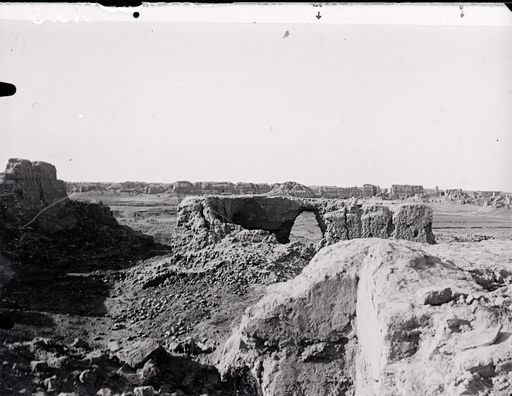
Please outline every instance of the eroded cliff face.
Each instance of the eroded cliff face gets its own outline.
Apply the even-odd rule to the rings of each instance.
[[[432,230],[432,209],[422,204],[413,203],[399,205],[393,208],[375,204],[364,205],[353,201],[313,199],[305,199],[290,197],[248,196],[209,196],[207,197],[189,197],[180,204],[178,210],[178,225],[201,233],[209,234],[212,240],[217,240],[232,232],[241,228],[250,230],[257,229],[267,231],[274,234],[279,242],[287,243],[295,220],[300,213],[307,211],[315,213],[318,224],[324,236],[323,245],[335,243],[341,240],[376,237],[381,238],[395,238],[430,243],[436,243]]]
[[[219,355],[218,366],[225,378],[235,378],[245,394],[273,395],[308,394],[351,395],[409,395],[414,394],[437,395],[509,395],[512,391],[512,300],[510,292],[512,285],[512,241],[489,241],[473,244],[432,245],[372,238],[341,242],[322,249],[299,276],[289,281],[269,287],[266,296],[247,310],[238,328],[224,346]]]

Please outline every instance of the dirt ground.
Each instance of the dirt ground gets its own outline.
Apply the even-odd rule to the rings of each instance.
[[[299,274],[315,253],[313,245],[321,237],[314,216],[301,216],[292,230],[291,241],[288,245],[264,243],[252,234],[244,238],[234,239],[229,236],[214,246],[196,246],[193,250],[185,243],[186,237],[176,226],[176,210],[181,198],[164,195],[131,195],[86,193],[72,196],[74,200],[103,203],[111,208],[119,223],[152,236],[159,242],[169,247],[169,251],[148,259],[132,260],[114,264],[109,262],[108,258],[92,261],[79,255],[70,257],[66,265],[39,272],[28,272],[9,284],[2,294],[1,309],[12,317],[16,324],[13,330],[0,330],[0,339],[6,342],[28,341],[36,337],[50,337],[59,342],[70,344],[78,337],[95,348],[109,349],[143,339],[154,339],[169,350],[182,351],[185,345],[195,345],[188,352],[192,359],[202,364],[214,364],[217,350],[238,323],[246,307],[260,299],[269,284],[290,279]],[[429,204],[434,210],[433,231],[439,243],[458,241],[476,241],[493,238],[512,239],[512,211],[494,211],[480,207],[442,202]]]

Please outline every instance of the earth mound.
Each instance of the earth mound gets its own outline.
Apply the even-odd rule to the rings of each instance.
[[[287,395],[292,394],[373,395],[418,394],[439,395],[443,394],[508,395],[512,390],[512,337],[512,299],[510,295],[512,276],[511,241],[485,241],[477,244],[429,245],[411,242],[376,239],[362,239],[336,243],[321,250],[299,276],[287,282],[270,286],[265,297],[247,310],[238,328],[224,346],[219,356],[218,366],[224,377],[235,379],[246,395]]]
[[[152,239],[118,223],[109,208],[101,204],[91,204],[68,200],[64,182],[58,180],[55,167],[50,164],[38,161],[32,162],[21,159],[10,159],[4,172],[0,174],[0,254],[4,257],[3,262],[7,260],[16,260],[20,263],[35,265],[55,265],[56,261],[75,256],[77,252],[87,250],[88,255],[100,254],[123,259],[159,248]]]
[[[296,182],[288,181],[283,183],[279,183],[272,185],[272,189],[265,195],[272,196],[288,196],[306,198],[316,198],[317,194],[310,188]]]

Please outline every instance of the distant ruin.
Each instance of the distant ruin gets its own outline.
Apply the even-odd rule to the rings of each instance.
[[[411,197],[413,197],[417,195],[421,196],[425,194],[423,186],[419,185],[391,185],[391,199],[401,199]]]

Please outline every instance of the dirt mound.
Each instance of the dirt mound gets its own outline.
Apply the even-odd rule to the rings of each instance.
[[[55,261],[66,261],[68,257],[76,257],[78,253],[85,252],[88,256],[101,255],[105,258],[114,258],[125,259],[157,247],[150,237],[146,237],[126,227],[119,225],[109,208],[99,204],[88,204],[68,200],[64,183],[57,179],[56,170],[53,165],[41,161],[32,162],[20,159],[10,159],[4,172],[0,174],[0,255],[25,264],[39,265],[43,264],[55,265]]]
[[[296,182],[288,181],[289,182],[279,183],[272,185],[272,189],[265,195],[272,196],[288,196],[306,198],[316,198],[317,194],[310,188],[304,185],[300,184]]]
[[[276,395],[300,394],[367,395],[398,394],[484,394],[508,395],[512,390],[510,376],[512,365],[511,341],[512,315],[510,292],[512,277],[510,254],[512,242],[485,241],[477,244],[425,245],[404,241],[393,241],[378,239],[362,239],[338,243],[321,250],[299,276],[287,282],[269,287],[266,296],[247,311],[238,329],[226,343],[221,353],[218,366],[223,375],[237,381],[247,394]]]
[[[275,242],[265,241],[266,236],[254,231],[247,231],[226,237],[222,241],[194,250],[185,245],[168,255],[150,259],[128,271],[123,280],[117,283],[110,298],[106,300],[106,305],[114,322],[123,326],[116,332],[116,337],[127,339],[133,333],[133,329],[148,329],[145,334],[151,337],[161,338],[164,346],[171,349],[173,342],[181,342],[190,336],[202,341],[206,339],[215,344],[214,349],[226,339],[230,332],[233,321],[239,321],[246,307],[254,303],[262,296],[265,286],[277,282],[291,279],[300,273],[314,255],[315,248],[298,243],[282,244]]]

